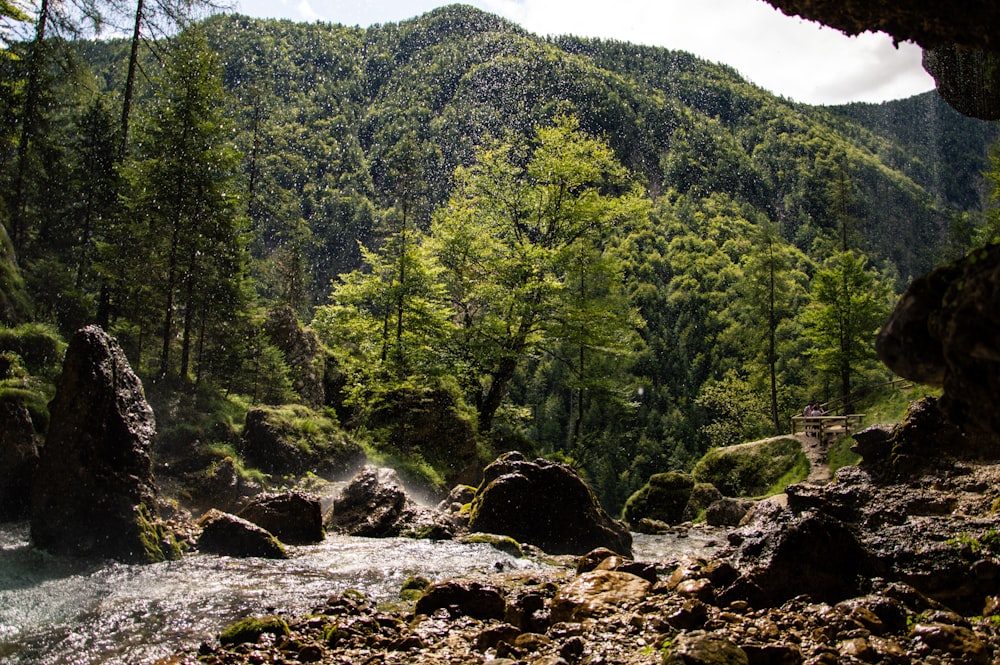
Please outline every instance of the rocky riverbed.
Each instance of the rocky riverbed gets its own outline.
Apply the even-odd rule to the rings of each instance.
[[[216,641],[163,661],[164,665],[294,663],[520,663],[543,665],[671,663],[800,664],[868,663],[989,664],[1000,660],[1000,521],[995,510],[1000,498],[1000,461],[970,456],[963,434],[953,438],[935,419],[931,403],[920,403],[902,425],[860,433],[859,446],[870,461],[840,471],[830,484],[792,486],[787,506],[761,501],[740,527],[721,535],[727,545],[716,553],[636,562],[602,549],[583,556],[545,557],[562,565],[523,572],[494,571],[466,577],[412,582],[399,602],[377,604],[348,591],[296,617],[260,613],[259,622],[234,628]]]

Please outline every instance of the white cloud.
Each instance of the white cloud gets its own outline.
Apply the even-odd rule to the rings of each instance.
[[[811,103],[840,103],[848,101],[876,101],[904,97],[934,88],[932,79],[920,68],[920,48],[903,44],[897,51],[888,35],[868,33],[852,39],[835,30],[783,14],[762,0],[541,0],[465,0],[483,9],[501,15],[537,34],[601,37],[688,51],[706,59],[730,65],[754,83],[784,97]],[[306,21],[322,20],[361,26],[404,20],[449,2],[445,0],[299,0],[294,6],[286,0],[239,0],[240,11],[257,16],[274,16]]]

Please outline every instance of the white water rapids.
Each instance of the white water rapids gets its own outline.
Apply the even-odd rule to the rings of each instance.
[[[27,524],[0,524],[0,662],[10,665],[100,665],[115,663],[144,664],[204,641],[212,641],[224,627],[244,616],[269,612],[301,615],[347,589],[359,589],[375,602],[397,600],[403,581],[416,574],[435,580],[472,572],[492,572],[499,563],[506,570],[527,570],[543,565],[527,559],[516,559],[487,545],[405,539],[375,539],[329,536],[319,545],[291,548],[288,560],[242,559],[194,554],[179,561],[148,565],[127,565],[105,562],[83,562],[46,554],[30,547]],[[675,557],[686,552],[706,553],[711,541],[695,534],[690,538],[636,536],[635,558],[646,561]]]

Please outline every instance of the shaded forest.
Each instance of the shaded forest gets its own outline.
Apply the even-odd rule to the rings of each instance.
[[[511,447],[568,461],[584,473],[608,507],[617,507],[653,473],[690,468],[708,449],[783,432],[804,404],[848,397],[892,379],[874,357],[871,340],[901,289],[914,277],[997,236],[995,126],[960,116],[932,93],[897,102],[816,108],[776,97],[743,80],[734,70],[680,52],[613,41],[537,37],[497,17],[457,4],[405,22],[366,29],[216,15],[169,36],[147,37],[132,60],[132,40],[49,37],[11,42],[0,60],[0,218],[2,222],[3,398],[30,399],[41,422],[52,375],[33,360],[26,340],[53,345],[86,323],[98,322],[119,339],[158,405],[166,441],[230,446],[241,412],[254,405],[301,404],[437,490],[463,477],[463,470]]]

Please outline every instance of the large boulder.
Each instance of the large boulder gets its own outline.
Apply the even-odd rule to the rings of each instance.
[[[158,561],[176,555],[171,538],[159,521],[150,452],[155,434],[154,414],[144,397],[142,384],[133,372],[119,344],[95,325],[77,331],[70,344],[50,408],[51,415],[47,439],[41,450],[32,490],[31,535],[36,546],[56,553],[111,558],[132,562]]]
[[[202,529],[197,542],[199,550],[205,553],[236,557],[253,557],[279,559],[287,558],[287,553],[281,543],[268,531],[246,520],[231,514],[212,509],[198,521]]]
[[[631,495],[626,502],[623,512],[624,519],[634,527],[644,518],[672,524],[681,523],[685,518],[685,510],[691,497],[695,484],[693,477],[682,472],[666,472],[652,475],[644,486]]]
[[[445,485],[472,484],[478,481],[483,462],[478,456],[475,411],[464,404],[460,392],[456,386],[440,382],[427,384],[394,386],[384,390],[364,414],[364,425],[381,439],[393,453],[404,458],[417,455],[444,476]]]
[[[916,279],[899,301],[892,315],[877,337],[876,348],[881,360],[899,376],[928,385],[941,386],[944,390],[939,405],[948,420],[971,432],[1000,433],[1000,337],[995,333],[1000,326],[1000,291],[995,287],[1000,281],[1000,245],[993,245],[973,252],[961,260]]]
[[[776,509],[774,514],[757,513],[764,518],[730,534],[731,542],[738,543],[734,562],[743,575],[722,593],[725,601],[746,600],[756,607],[773,607],[802,594],[808,594],[813,600],[834,603],[859,594],[859,582],[872,576],[874,565],[871,557],[848,526],[838,520],[820,512],[795,513]]]
[[[242,440],[238,449],[247,465],[271,474],[303,474],[307,472],[334,475],[344,474],[360,466],[365,458],[363,449],[344,432],[336,423],[325,416],[301,405],[289,405],[281,407],[254,407],[247,412]]]
[[[0,401],[0,521],[10,521],[26,519],[30,514],[30,501],[31,481],[36,469],[39,456],[36,432],[29,411],[22,401],[5,399]]]
[[[560,588],[551,603],[551,617],[554,622],[579,622],[585,619],[608,614],[624,606],[636,606],[645,600],[653,586],[651,582],[628,572],[605,570],[597,570],[581,574],[568,584]]]
[[[322,541],[324,536],[321,504],[319,498],[297,491],[290,491],[281,493],[271,493],[258,495],[236,515],[270,532],[283,542],[295,545],[315,543]]]
[[[392,469],[366,466],[355,476],[334,501],[332,507],[324,518],[326,529],[346,535],[369,537],[392,537],[399,536],[420,538],[449,539],[453,536],[455,526],[445,514],[431,508],[421,506],[408,496],[397,473]]]
[[[533,544],[552,554],[584,554],[598,547],[606,547],[624,556],[631,556],[632,537],[624,524],[611,518],[603,509],[592,491],[571,467],[543,459],[528,462],[519,452],[511,452],[500,457],[484,470],[484,479],[471,505],[469,530],[507,535],[519,541]]]

